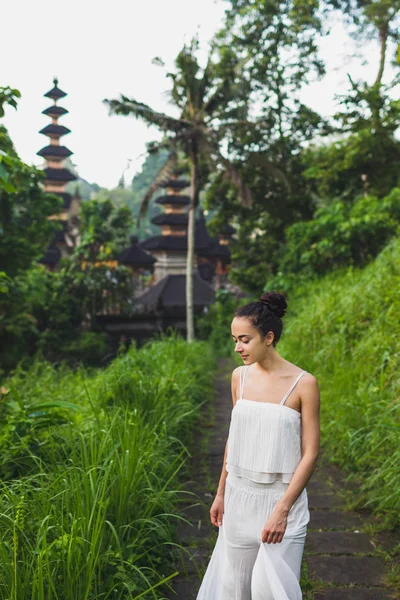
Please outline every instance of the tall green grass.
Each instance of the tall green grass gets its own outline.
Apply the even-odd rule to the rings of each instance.
[[[193,428],[199,409],[212,392],[210,374],[215,366],[209,347],[205,342],[187,343],[179,336],[163,337],[139,350],[134,347],[101,371],[71,371],[64,367],[56,371],[49,364],[37,363],[30,372],[17,372],[12,379],[2,383],[9,391],[4,400],[0,438],[0,451],[13,441],[16,449],[5,456],[1,464],[3,473],[9,476],[0,483],[0,597],[4,600],[72,600],[160,598],[167,582],[174,574],[172,567],[178,500],[184,492],[179,485],[179,475],[184,467]]]
[[[362,483],[363,504],[377,511],[382,511],[394,525],[400,523],[400,313],[400,240],[393,240],[372,264],[363,269],[350,269],[330,275],[319,281],[299,288],[289,300],[289,312],[283,337],[279,347],[280,353],[317,377],[321,392],[322,442],[329,455],[350,474],[355,473]]]

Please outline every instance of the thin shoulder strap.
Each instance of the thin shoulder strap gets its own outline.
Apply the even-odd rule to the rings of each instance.
[[[286,393],[284,397],[280,403],[282,405],[285,403],[288,397],[295,387],[298,382],[301,378],[302,376],[306,374],[306,371],[302,371],[298,376],[287,393]]]
[[[243,394],[245,378],[249,367],[248,365],[243,365],[240,370],[240,399],[243,399]]]

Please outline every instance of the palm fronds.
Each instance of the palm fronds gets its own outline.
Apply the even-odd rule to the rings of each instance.
[[[144,121],[149,124],[155,125],[164,131],[169,132],[174,131],[175,133],[191,126],[191,122],[181,119],[176,119],[165,114],[156,111],[144,103],[138,102],[123,95],[121,95],[120,100],[114,99],[110,100],[106,99],[104,101],[110,108],[111,113],[119,115],[131,115]]]
[[[223,176],[233,184],[237,189],[242,206],[247,207],[251,207],[253,203],[253,197],[250,189],[242,178],[239,172],[232,162],[225,158],[220,151],[218,142],[215,138],[215,134],[209,130],[207,130],[208,136],[204,135],[200,141],[200,148],[202,153],[213,166],[215,170],[223,170]]]

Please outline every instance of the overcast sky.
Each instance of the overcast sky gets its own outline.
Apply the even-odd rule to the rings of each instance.
[[[132,161],[130,170],[126,174],[127,181],[139,170],[143,161],[147,142],[160,137],[157,131],[132,118],[109,116],[107,107],[101,102],[105,98],[114,98],[123,93],[162,111],[171,112],[165,94],[169,84],[163,69],[152,64],[152,58],[159,55],[171,70],[174,59],[184,43],[198,31],[205,57],[209,41],[222,24],[226,3],[221,0],[112,0],[67,0],[60,2],[44,0],[2,0],[2,60],[0,85],[18,88],[22,94],[17,111],[7,107],[4,121],[20,156],[27,163],[42,166],[42,159],[35,153],[48,143],[48,138],[37,132],[51,121],[40,113],[53,102],[43,95],[53,87],[52,81],[55,75],[59,80],[59,87],[69,95],[58,103],[70,112],[58,121],[72,132],[60,140],[74,153],[72,159],[82,178],[108,188],[115,187],[128,160]],[[345,92],[348,84],[347,73],[372,80],[377,70],[378,51],[375,42],[358,47],[361,58],[355,57],[356,47],[339,23],[332,22],[331,34],[321,42],[321,55],[327,62],[328,74],[323,82],[311,84],[304,92],[301,99],[325,116],[334,113],[334,93]],[[386,77],[391,75],[389,68]]]

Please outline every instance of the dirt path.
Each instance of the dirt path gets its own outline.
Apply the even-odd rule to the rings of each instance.
[[[396,558],[393,549],[398,537],[390,533],[371,534],[371,515],[348,511],[345,506],[351,490],[340,470],[329,464],[323,456],[318,467],[307,487],[311,517],[306,545],[302,582],[305,599],[326,600],[392,600],[399,597],[384,584],[390,580],[389,572],[391,564]],[[185,552],[176,568],[181,574],[174,579],[173,592],[169,593],[168,599],[195,600],[200,583],[216,540],[218,531],[209,521],[209,510],[221,471],[223,455],[228,432],[232,404],[230,386],[231,373],[235,365],[231,360],[221,359],[215,381],[215,400],[202,416],[194,444],[196,451],[191,460],[191,480],[186,482],[185,489],[197,494],[197,503],[191,496],[183,512],[190,523],[179,526],[179,543],[185,547]]]

